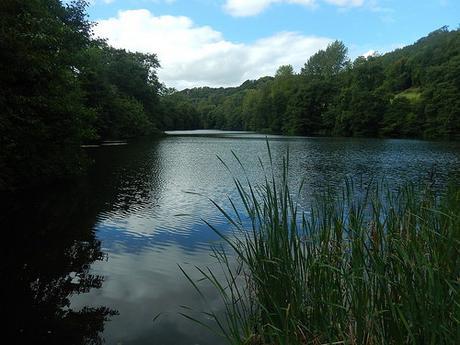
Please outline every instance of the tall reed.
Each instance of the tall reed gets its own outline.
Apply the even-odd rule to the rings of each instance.
[[[214,270],[199,268],[203,278],[214,285],[218,290],[225,306],[225,314],[207,313],[216,323],[216,329],[231,344],[263,345],[314,344],[460,344],[460,187],[452,186],[444,193],[436,193],[427,186],[408,185],[398,191],[392,191],[381,183],[373,183],[359,193],[351,181],[346,181],[341,193],[325,192],[317,196],[308,212],[302,211],[297,204],[301,189],[294,195],[289,189],[288,156],[283,165],[283,175],[277,179],[272,166],[262,185],[255,186],[248,180],[233,179],[241,200],[229,200],[231,212],[215,204],[236,231],[225,234],[209,224],[224,240],[228,246],[213,249],[222,270],[224,279],[220,279]],[[190,279],[194,287],[200,292],[199,284]]]

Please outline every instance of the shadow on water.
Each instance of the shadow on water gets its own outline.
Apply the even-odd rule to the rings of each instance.
[[[82,223],[81,211],[84,201],[75,188],[56,187],[55,189],[38,190],[21,195],[0,195],[0,206],[2,210],[0,221],[3,239],[1,266],[2,283],[1,287],[3,299],[1,308],[7,317],[3,322],[7,334],[2,335],[12,343],[17,344],[101,344],[104,324],[118,312],[105,306],[84,307],[78,310],[70,309],[70,298],[75,295],[101,288],[105,277],[90,273],[90,265],[97,261],[104,260],[106,256],[101,249],[101,244],[96,238],[90,227]]]
[[[191,259],[184,248],[190,246],[186,236],[182,237],[184,249],[177,248],[172,242],[177,238],[163,238],[164,231],[159,234],[142,233],[157,226],[158,218],[171,218],[169,213],[156,215],[165,187],[163,164],[165,160],[157,142],[147,141],[124,146],[99,148],[87,151],[94,162],[89,174],[74,181],[13,194],[0,194],[0,227],[3,231],[3,247],[0,264],[3,281],[1,288],[3,295],[2,310],[8,311],[8,320],[3,324],[13,344],[100,344],[105,343],[142,344],[149,343],[160,344],[195,343],[192,339],[201,339],[203,331],[179,316],[179,305],[197,298],[185,280],[179,276],[178,262]],[[131,217],[149,220],[134,226],[124,222]],[[207,336],[200,344],[217,344],[215,337]],[[163,313],[154,325],[152,318],[159,312]]]
[[[111,155],[108,147],[102,156],[97,152],[89,154],[97,161],[97,169],[93,168],[89,175],[73,181],[31,190],[0,194],[0,227],[3,239],[0,269],[2,277],[1,289],[3,298],[2,309],[8,315],[4,324],[8,339],[15,344],[102,344],[105,323],[120,313],[116,310],[106,306],[82,306],[77,309],[72,308],[71,299],[78,295],[102,288],[105,276],[92,272],[91,267],[95,262],[105,262],[109,256],[101,249],[101,242],[97,237],[94,228],[98,215],[114,208],[126,209],[133,204],[139,205],[133,198],[150,202],[145,196],[146,191],[150,191],[148,179],[144,179],[139,175],[154,176],[148,168],[136,165],[131,168],[140,176],[135,176],[123,174],[123,179],[110,173],[117,170],[118,162],[126,162],[128,154],[133,161],[132,152],[116,150],[118,155]]]

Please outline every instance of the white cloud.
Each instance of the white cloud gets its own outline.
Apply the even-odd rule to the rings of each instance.
[[[99,21],[95,29],[96,36],[107,38],[109,43],[115,47],[135,51],[154,53],[158,55],[162,67],[159,71],[160,80],[171,86],[181,89],[194,86],[233,86],[238,85],[248,79],[254,79],[267,75],[273,75],[279,66],[285,64],[291,64],[298,70],[311,55],[320,49],[324,49],[332,40],[324,37],[306,36],[292,32],[283,32],[246,44],[226,40],[221,33],[208,26],[196,26],[190,18],[182,16],[155,16],[146,9],[136,10],[120,11],[117,17]]]
[[[226,0],[224,7],[225,11],[229,13],[230,15],[239,17],[252,16],[256,15],[260,13],[272,5],[272,4],[279,3],[295,4],[307,6],[312,7],[315,5],[317,0]],[[358,7],[364,5],[364,0],[322,0],[330,4],[341,7]]]
[[[110,5],[114,3],[115,3],[116,0],[87,0],[89,5],[93,6],[94,5],[99,4],[103,4]],[[147,1],[155,4],[159,4],[163,3],[168,4],[172,4],[176,2],[178,0],[144,0],[145,3]],[[65,4],[70,4],[70,3],[75,0],[63,0],[61,1]]]
[[[381,45],[375,46],[375,44],[355,45],[349,45],[349,57],[353,60],[359,57],[363,57],[367,58],[371,56],[376,56],[385,54],[393,51],[400,48],[407,46],[411,42],[400,43],[394,43],[385,45]]]
[[[168,4],[172,4],[176,2],[176,0],[150,0],[151,2],[156,3],[163,3],[161,2]]]
[[[288,3],[306,5],[310,6],[314,4],[315,0],[227,0],[224,6],[225,11],[234,16],[242,17],[247,16],[253,16],[259,14],[271,5],[275,3]]]
[[[378,52],[375,50],[370,50],[366,52],[362,55],[362,56],[366,58],[373,57],[378,55]]]
[[[343,7],[359,7],[363,5],[364,4],[364,0],[325,0],[327,3],[338,6]]]

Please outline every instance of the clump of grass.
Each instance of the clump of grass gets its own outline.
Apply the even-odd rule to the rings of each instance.
[[[407,186],[396,192],[376,182],[359,194],[351,181],[345,182],[341,193],[324,193],[317,196],[308,213],[301,210],[296,201],[300,193],[292,194],[288,184],[289,175],[287,159],[284,164],[282,178],[276,179],[272,169],[262,186],[254,186],[248,181],[234,180],[240,201],[230,200],[231,213],[217,206],[236,231],[230,235],[212,227],[230,247],[239,264],[235,266],[223,246],[213,251],[222,269],[224,279],[219,279],[212,269],[200,269],[204,279],[212,283],[219,291],[225,307],[225,314],[221,317],[212,312],[206,314],[216,322],[216,329],[232,344],[262,345],[315,344],[460,344],[460,187],[452,186],[442,194],[436,193],[426,186]],[[243,210],[239,210],[237,205],[243,205]],[[199,292],[198,285],[190,279]]]

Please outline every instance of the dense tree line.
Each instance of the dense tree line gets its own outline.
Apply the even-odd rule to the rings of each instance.
[[[0,190],[12,186],[76,173],[86,167],[80,145],[84,143],[110,139],[122,139],[157,133],[164,129],[194,127],[190,123],[178,118],[181,111],[190,111],[182,106],[178,108],[168,97],[161,97],[167,90],[158,80],[156,72],[160,64],[155,54],[134,53],[113,48],[92,36],[92,23],[87,20],[85,0],[77,0],[65,5],[59,0],[1,0],[0,5]]]
[[[236,88],[202,88],[188,89],[181,92],[188,102],[195,106],[199,122],[206,128],[249,130],[296,135],[376,136],[393,137],[412,137],[458,139],[460,134],[460,30],[449,31],[447,26],[433,32],[412,45],[381,56],[360,57],[351,62],[347,55],[347,49],[342,42],[337,41],[310,57],[297,75],[291,66],[280,66],[274,78],[265,77],[255,81],[248,81]]]

